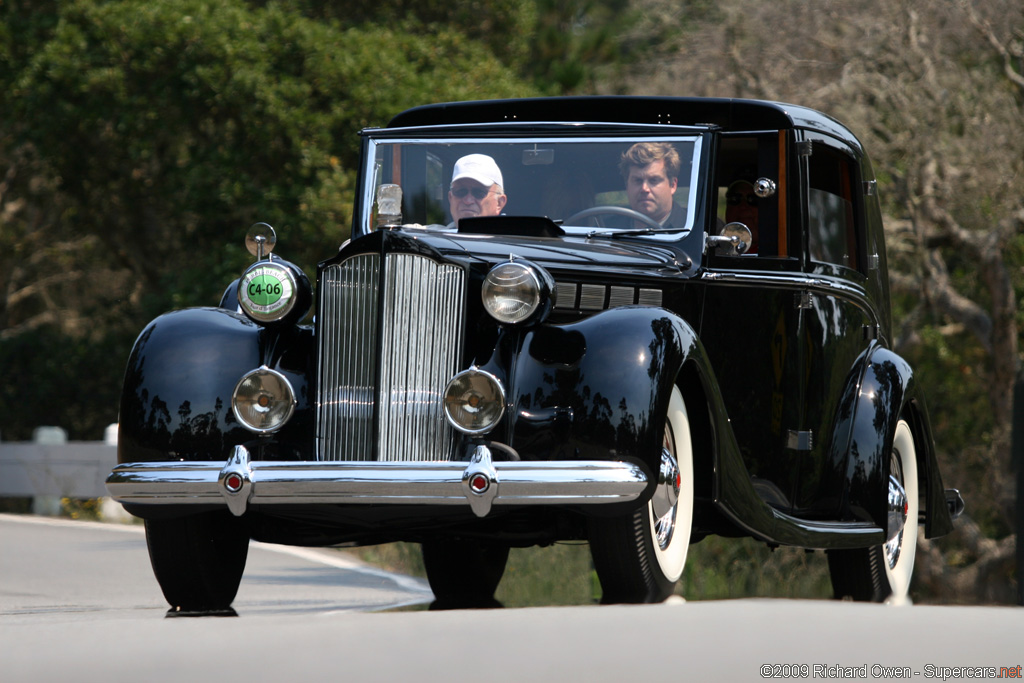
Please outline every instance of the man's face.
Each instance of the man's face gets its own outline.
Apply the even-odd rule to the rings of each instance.
[[[758,217],[758,201],[752,184],[744,181],[735,183],[727,189],[725,218],[726,222],[742,222],[752,229],[756,229]]]
[[[630,204],[633,209],[659,222],[664,221],[671,212],[673,204],[673,196],[677,188],[677,179],[666,176],[664,160],[657,160],[644,167],[632,166],[627,177],[627,193]]]
[[[456,223],[463,218],[499,215],[507,200],[506,195],[499,193],[497,185],[489,187],[469,178],[461,178],[453,183],[449,191],[450,212]]]

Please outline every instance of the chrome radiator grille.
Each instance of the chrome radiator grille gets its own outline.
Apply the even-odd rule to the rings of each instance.
[[[461,269],[412,254],[388,254],[384,260],[384,272],[381,278],[381,257],[367,253],[326,268],[322,274],[318,320],[319,342],[319,380],[317,442],[318,460],[430,461],[451,459],[454,437],[443,415],[441,397],[445,384],[458,371],[466,277]]]

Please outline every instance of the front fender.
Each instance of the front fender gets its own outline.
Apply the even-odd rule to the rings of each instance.
[[[530,330],[517,339],[518,352],[513,355],[509,374],[511,411],[509,421],[510,443],[525,456],[542,460],[637,459],[656,472],[660,464],[661,443],[670,390],[684,362],[696,348],[697,334],[683,319],[663,309],[636,306],[611,309],[572,324],[544,325]]]
[[[118,455],[119,463],[167,460],[224,460],[235,445],[249,445],[261,452],[272,450],[274,459],[299,459],[301,452],[312,453],[312,423],[310,371],[313,345],[311,331],[293,325],[274,330],[262,327],[240,314],[217,308],[192,308],[165,314],[152,321],[138,337],[127,364],[120,405]],[[264,364],[283,373],[292,385],[298,404],[291,420],[280,432],[260,439],[240,425],[231,411],[231,397],[236,384],[245,373]]]

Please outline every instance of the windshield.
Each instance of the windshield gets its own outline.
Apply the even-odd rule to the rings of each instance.
[[[432,231],[457,231],[461,218],[492,215],[548,217],[569,234],[585,234],[644,229],[662,230],[650,239],[677,240],[693,227],[697,193],[701,137],[689,136],[631,138],[397,139],[370,140],[370,165],[363,177],[373,180],[365,185],[360,230],[369,232],[379,225],[402,225]]]

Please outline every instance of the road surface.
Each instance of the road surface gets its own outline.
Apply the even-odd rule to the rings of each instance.
[[[652,606],[571,607],[439,612],[412,608],[383,611],[388,605],[415,604],[430,599],[421,582],[363,567],[329,551],[280,552],[255,543],[236,603],[239,618],[170,619],[148,564],[143,536],[137,528],[0,515],[0,682],[99,681],[151,682],[203,680],[252,681],[511,681],[533,683],[575,681],[755,681],[774,677],[789,680],[990,680],[1020,672],[1024,659],[1024,609],[996,607],[890,606],[799,600],[740,600],[672,603]]]

